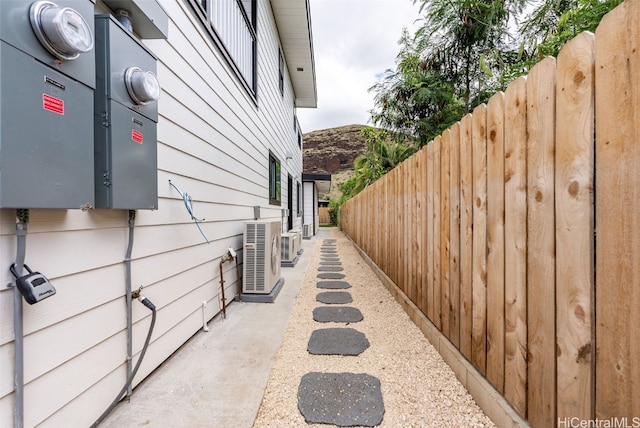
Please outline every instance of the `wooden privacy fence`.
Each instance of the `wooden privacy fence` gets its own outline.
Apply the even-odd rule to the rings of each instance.
[[[535,427],[568,426],[561,421],[628,417],[627,423],[640,420],[640,0],[628,0],[605,17],[595,34],[583,33],[567,44],[556,59],[549,57],[534,67],[528,76],[512,83],[505,92],[497,94],[393,170],[341,207],[341,227],[479,372],[499,391],[515,410]]]
[[[328,207],[320,207],[319,210],[319,224],[330,224],[331,220],[330,216],[329,209]]]

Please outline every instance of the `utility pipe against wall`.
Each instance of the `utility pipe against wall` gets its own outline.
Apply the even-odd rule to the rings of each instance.
[[[24,355],[22,295],[14,282],[14,352],[15,356],[14,369],[14,389],[15,393],[14,408],[14,428],[22,428],[24,425]],[[15,271],[18,276],[22,276],[26,252],[26,243],[27,225],[29,218],[29,209],[18,209],[16,213],[18,221],[16,225],[17,248],[15,266]]]
[[[224,286],[223,269],[223,265],[225,262],[233,260],[236,256],[235,251],[231,248],[229,248],[227,253],[222,257],[219,264],[220,276],[221,294],[222,308],[223,318],[226,318],[226,302]]]
[[[134,230],[136,211],[134,210],[128,210],[128,228],[129,232],[128,243],[124,261],[125,263],[125,287],[126,309],[127,341],[127,377],[131,376],[132,368],[133,337],[132,320],[132,284],[131,263],[131,259],[134,237]],[[126,393],[127,399],[129,399],[132,393],[132,388],[130,384]]]
[[[237,289],[236,298],[239,302],[242,290],[242,279],[240,275],[240,273],[238,261],[238,257],[236,254],[234,257],[235,261],[235,265],[237,278]]]

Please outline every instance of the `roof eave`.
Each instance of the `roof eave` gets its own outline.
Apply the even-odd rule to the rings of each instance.
[[[317,91],[312,30],[309,0],[271,0],[272,8],[279,34],[283,52],[288,68],[295,96],[296,107],[307,108],[317,108]]]

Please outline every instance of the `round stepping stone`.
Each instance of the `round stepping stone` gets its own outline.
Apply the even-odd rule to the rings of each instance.
[[[351,294],[347,292],[339,291],[335,291],[331,292],[324,292],[318,293],[316,297],[316,301],[327,304],[344,304],[351,303],[353,300]]]
[[[345,289],[352,288],[350,284],[344,281],[320,281],[317,283],[317,287],[323,289]]]
[[[344,279],[345,275],[344,274],[329,272],[322,272],[324,273],[319,273],[316,278],[323,279]]]
[[[315,355],[331,355],[354,356],[359,355],[367,349],[370,345],[369,341],[363,333],[352,328],[328,328],[313,331],[309,340],[307,349],[310,354]]]
[[[321,260],[320,265],[331,266],[340,266],[343,264],[339,261],[322,261]]]
[[[371,427],[379,425],[383,421],[384,411],[384,403],[382,397],[380,382],[377,378],[367,374],[341,373],[325,373],[314,372],[303,375],[298,390],[298,407],[307,423],[330,424],[340,426],[364,426]]]
[[[318,271],[323,272],[340,272],[344,270],[345,269],[339,266],[320,266],[318,269]]]
[[[355,323],[363,320],[363,316],[360,310],[356,308],[343,306],[344,307],[328,307],[324,306],[322,307],[318,307],[313,310],[313,319],[318,322],[326,323],[330,322],[343,323]]]

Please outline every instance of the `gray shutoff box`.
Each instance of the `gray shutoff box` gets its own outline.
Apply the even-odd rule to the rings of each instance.
[[[110,15],[95,15],[96,46],[95,138],[95,174],[96,207],[120,209],[157,209],[157,128],[158,114],[156,98],[160,91],[155,78],[157,58],[117,21]],[[148,84],[147,91],[158,91],[154,94],[135,95],[136,84],[141,85]]]
[[[95,85],[95,60],[93,46],[94,16],[94,3],[89,0],[28,1],[20,0],[0,0],[0,208],[56,208],[67,209],[90,208],[94,203],[93,120],[93,96]]]

